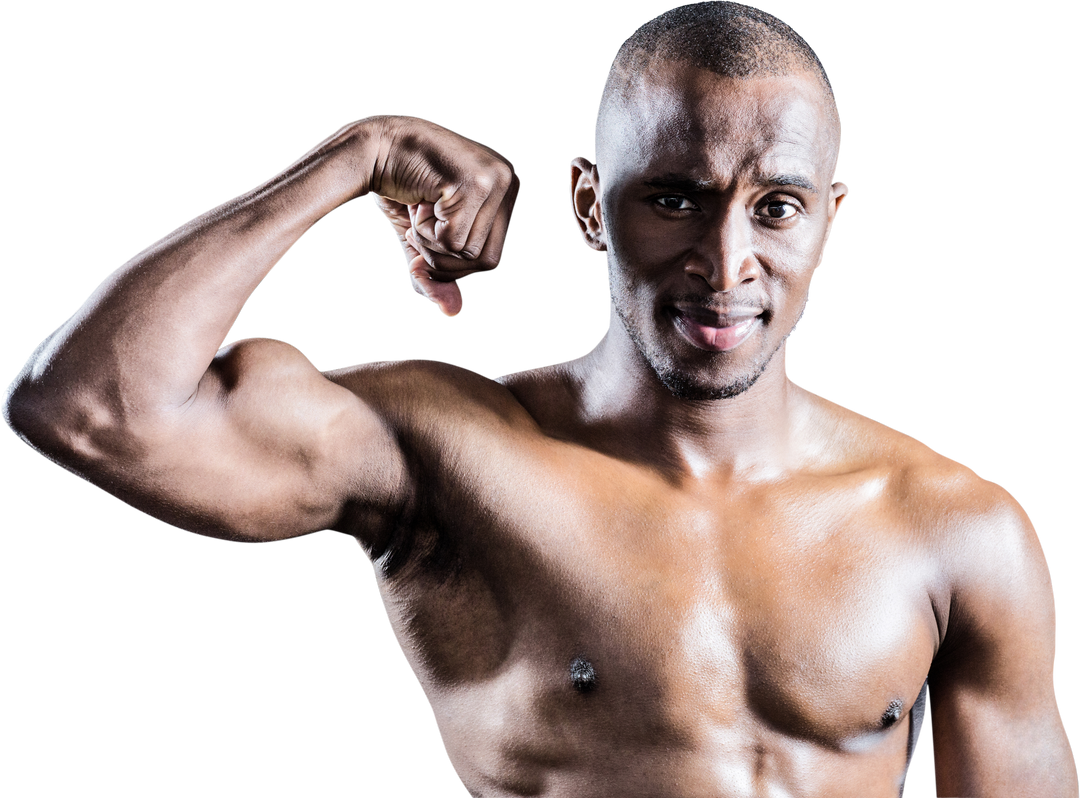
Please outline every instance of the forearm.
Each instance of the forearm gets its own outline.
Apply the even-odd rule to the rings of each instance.
[[[379,149],[378,122],[360,122],[344,128],[280,175],[260,187],[197,218],[135,257],[104,282],[83,306],[38,349],[12,387],[8,410],[10,420],[23,435],[32,437],[44,415],[51,430],[94,423],[117,424],[180,408],[194,393],[249,295],[291,245],[322,216],[346,201],[367,192]]]

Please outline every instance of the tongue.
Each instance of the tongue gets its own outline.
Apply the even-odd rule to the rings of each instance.
[[[743,342],[750,334],[758,322],[757,316],[744,319],[730,326],[718,327],[710,326],[682,315],[679,319],[679,326],[687,338],[696,346],[703,349],[715,351],[729,351]]]

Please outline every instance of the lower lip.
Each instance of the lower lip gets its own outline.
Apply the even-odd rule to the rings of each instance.
[[[760,318],[756,316],[745,319],[731,326],[715,327],[705,325],[677,313],[675,317],[675,325],[682,335],[697,348],[709,351],[726,352],[734,349],[746,340],[757,328],[760,323]]]

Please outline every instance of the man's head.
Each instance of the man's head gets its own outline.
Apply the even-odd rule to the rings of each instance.
[[[839,123],[829,81],[811,48],[788,26],[763,12],[733,3],[709,2],[674,9],[641,27],[620,49],[606,86],[597,124],[597,165],[578,158],[574,165],[574,203],[587,243],[608,253],[615,325],[622,329],[658,378],[679,397],[699,399],[727,398],[748,389],[765,369],[802,314],[811,275],[818,264],[835,210],[847,188],[831,184],[839,143]]]
[[[839,128],[831,84],[817,55],[800,35],[779,19],[757,9],[732,2],[702,2],[676,8],[644,24],[623,43],[611,67],[601,103],[597,137],[605,134],[604,113],[633,96],[638,82],[650,65],[659,62],[679,62],[729,78],[754,78],[800,74],[812,75],[817,78],[827,100],[829,110]]]

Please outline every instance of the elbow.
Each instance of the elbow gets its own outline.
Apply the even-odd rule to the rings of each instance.
[[[41,451],[48,451],[54,425],[53,421],[59,416],[55,407],[58,392],[54,386],[49,384],[47,378],[49,371],[43,357],[52,337],[41,344],[8,387],[4,396],[2,409],[5,422],[16,434],[31,446]]]
[[[51,459],[79,473],[92,470],[94,465],[109,457],[115,458],[121,448],[130,449],[130,443],[122,447],[117,444],[125,439],[118,414],[111,411],[105,402],[86,393],[68,389],[34,375],[28,365],[9,387],[3,401],[4,420],[20,438]]]
[[[49,428],[48,419],[50,414],[44,405],[41,388],[32,377],[28,366],[16,378],[7,389],[2,408],[5,422],[20,437],[35,448],[41,448],[40,442]]]

